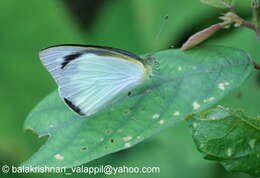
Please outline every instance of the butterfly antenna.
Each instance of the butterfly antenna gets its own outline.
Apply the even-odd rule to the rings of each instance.
[[[164,18],[164,19],[157,34],[155,39],[158,40],[160,36],[168,21],[169,17],[167,14]]]
[[[150,63],[152,60],[153,65],[152,63],[153,68],[157,71],[159,68],[159,63],[160,62],[156,61],[155,57],[153,57],[155,53],[156,52],[151,52],[153,53],[149,53],[151,54],[149,55],[144,59],[144,63]],[[165,15],[163,21],[160,26],[160,28],[155,38],[157,40],[158,40],[167,22],[169,18],[169,16],[167,15]]]

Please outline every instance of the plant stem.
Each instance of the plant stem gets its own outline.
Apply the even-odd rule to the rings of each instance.
[[[252,12],[253,22],[258,28],[259,26],[259,9],[260,7],[259,0],[252,0],[251,2]]]
[[[254,61],[253,62],[254,68],[258,70],[260,70],[260,64],[259,64]]]
[[[242,26],[249,28],[255,31],[256,33],[257,31],[257,26],[254,24],[250,22],[248,22],[241,18],[242,20]]]
[[[260,30],[257,26],[257,25],[247,21],[242,18],[235,13],[233,12],[229,12],[224,15],[225,16],[219,17],[225,22],[222,22],[228,24],[235,23],[235,26],[240,27],[238,26],[243,26],[248,28],[256,32],[257,36],[260,37]]]

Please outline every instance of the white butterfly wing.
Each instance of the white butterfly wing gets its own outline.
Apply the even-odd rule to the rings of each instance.
[[[62,70],[66,64],[66,61],[68,61],[73,58],[75,59],[85,52],[86,50],[86,49],[81,47],[65,46],[59,46],[55,47],[52,47],[42,50],[39,55],[42,62],[49,72],[53,75],[54,79],[58,82],[58,78],[60,77]]]
[[[129,57],[124,54],[119,53],[105,49],[93,48],[73,47],[62,46],[58,47],[50,48],[40,52],[40,58],[42,59],[43,63],[52,74],[59,86],[59,91],[64,100],[69,107],[79,114],[88,116],[100,110],[106,106],[115,98],[121,94],[129,91],[141,83],[145,77],[145,70],[142,63]]]

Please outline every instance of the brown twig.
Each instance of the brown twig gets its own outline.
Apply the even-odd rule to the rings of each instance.
[[[250,22],[243,20],[242,22],[242,26],[249,28],[255,31],[256,33],[257,29],[257,26],[254,24]]]

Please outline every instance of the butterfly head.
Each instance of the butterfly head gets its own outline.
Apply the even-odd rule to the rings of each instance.
[[[147,55],[149,56],[145,56],[142,60],[143,65],[144,65],[146,72],[146,74],[147,78],[151,78],[153,75],[153,71],[156,71],[159,65],[159,64],[155,57],[151,55]]]

